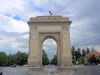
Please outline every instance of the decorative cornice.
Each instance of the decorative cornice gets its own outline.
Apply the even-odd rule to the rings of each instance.
[[[70,25],[71,22],[68,17],[56,16],[38,16],[36,17],[31,17],[29,21],[28,20],[28,24],[33,23],[69,23]]]

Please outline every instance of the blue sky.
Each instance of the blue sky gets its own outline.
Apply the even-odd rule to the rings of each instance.
[[[29,33],[29,28],[27,24],[27,20],[28,21],[30,17],[41,16],[49,15],[48,11],[51,10],[54,16],[55,15],[60,15],[69,17],[72,22],[71,27],[71,44],[75,46],[76,47],[84,47],[91,46],[91,45],[98,49],[99,52],[100,48],[100,12],[100,0],[64,0],[1,0],[0,3],[0,51],[3,51],[9,54],[16,53],[17,51],[28,52],[28,44],[29,36],[28,31]],[[55,49],[55,45],[53,45],[54,47]]]

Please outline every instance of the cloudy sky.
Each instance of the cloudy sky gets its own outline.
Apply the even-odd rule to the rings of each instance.
[[[73,45],[77,47],[85,46],[96,45],[100,50],[99,45],[100,47],[100,0],[64,0],[0,0],[0,51],[3,51],[9,54],[16,53],[17,51],[28,52],[28,42],[29,38],[28,31],[29,33],[29,28],[27,24],[27,22],[31,16],[32,17],[43,15],[49,15],[48,12],[50,10],[52,11],[53,15],[57,15],[68,16],[72,22],[71,27],[71,39],[72,45]]]
[[[51,38],[46,39],[43,43],[43,50],[45,50],[45,52],[46,52],[49,59],[51,60],[57,52],[57,44],[55,40]]]

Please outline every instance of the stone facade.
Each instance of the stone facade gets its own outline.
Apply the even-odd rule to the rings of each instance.
[[[72,59],[71,52],[70,47],[71,49],[70,42],[70,26],[71,22],[68,17],[56,16],[39,16],[35,17],[30,18],[29,22],[28,20],[29,28],[29,51],[28,64],[29,66],[33,66],[33,67],[37,66],[41,68],[42,66],[42,45],[44,40],[48,38],[53,38],[57,43],[57,47],[58,51],[57,49],[58,62],[58,66],[62,67],[67,66],[71,66],[72,64]]]

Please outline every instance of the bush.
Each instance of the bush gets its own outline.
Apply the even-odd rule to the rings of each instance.
[[[78,60],[79,65],[80,64],[84,64],[85,62],[84,57],[81,56]]]
[[[97,64],[97,60],[94,54],[93,56],[89,58],[88,62],[92,64]]]

